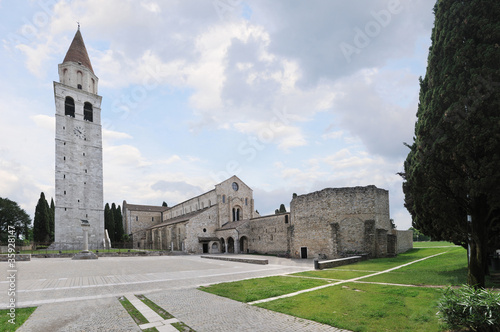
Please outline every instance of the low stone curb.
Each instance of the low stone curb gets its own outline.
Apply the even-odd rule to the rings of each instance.
[[[0,254],[0,261],[4,261],[5,262],[9,261],[9,259],[14,259],[14,261],[30,261],[31,259],[31,255],[29,254],[15,254],[14,256],[10,256],[6,254],[2,254],[1,256]]]
[[[361,255],[359,256],[354,256],[343,258],[336,259],[332,260],[322,261],[321,262],[316,259],[314,261],[314,268],[317,270],[321,270],[327,268],[331,268],[346,265],[355,263],[366,260],[368,259],[367,255]]]
[[[230,261],[246,263],[255,264],[266,265],[268,264],[268,260],[264,259],[259,259],[241,258],[231,257],[211,256],[199,256],[202,258],[213,259],[217,260]]]

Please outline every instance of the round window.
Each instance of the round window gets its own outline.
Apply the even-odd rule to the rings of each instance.
[[[233,182],[232,185],[233,190],[238,191],[239,187],[237,183],[235,182]]]
[[[207,231],[205,227],[203,230],[204,233]]]

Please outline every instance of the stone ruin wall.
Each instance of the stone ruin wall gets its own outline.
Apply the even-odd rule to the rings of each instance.
[[[397,253],[403,253],[413,248],[413,231],[411,230],[402,231],[400,230],[395,230],[393,231],[397,237]]]
[[[388,190],[380,189],[373,186],[365,187],[341,188],[330,188],[304,195],[295,196],[290,205],[291,211],[292,238],[291,243],[291,256],[300,259],[301,247],[307,247],[308,257],[316,257],[324,259],[340,258],[345,253],[365,252],[368,250],[373,257],[387,251],[387,242],[381,243],[382,232],[377,233],[374,229],[384,229],[386,233],[390,228],[388,197]],[[367,220],[373,220],[373,226],[365,225]]]
[[[285,254],[290,250],[289,245],[289,239],[290,213],[283,213],[285,214],[272,215],[251,219],[249,222],[249,234],[245,234],[249,240],[248,247],[250,252],[265,254]]]

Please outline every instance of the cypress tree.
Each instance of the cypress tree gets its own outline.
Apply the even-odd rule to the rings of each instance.
[[[50,209],[46,200],[43,192],[42,192],[38,201],[35,211],[33,233],[35,242],[41,242],[46,243],[50,241]]]
[[[105,220],[105,228],[108,232],[109,237],[111,241],[114,241],[114,221],[113,212],[110,207],[109,204],[110,203],[106,203],[104,212]]]
[[[55,206],[53,198],[51,198],[50,209],[50,241],[53,242],[55,238]]]
[[[426,75],[420,82],[420,95],[414,141],[407,157],[402,175],[404,180],[405,205],[411,214],[414,227],[435,240],[446,240],[469,248],[468,285],[483,287],[488,269],[487,255],[498,245],[500,208],[500,118],[500,15],[500,0],[471,0],[467,1],[439,0],[434,7],[435,19]]]
[[[120,242],[124,241],[123,240],[124,231],[122,218],[121,207],[118,205],[115,210],[114,214],[115,224],[115,241]]]

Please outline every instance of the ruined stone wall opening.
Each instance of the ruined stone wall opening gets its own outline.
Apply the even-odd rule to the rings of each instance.
[[[307,259],[308,258],[307,247],[301,247],[300,251],[301,255],[302,260],[303,259]]]
[[[229,237],[227,241],[227,252],[230,253],[234,253],[234,239],[231,237]]]
[[[222,238],[220,239],[221,245],[221,253],[225,253],[226,251],[225,241],[224,238]]]
[[[240,253],[248,253],[248,238],[246,236],[242,236],[240,239]]]

